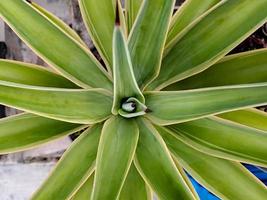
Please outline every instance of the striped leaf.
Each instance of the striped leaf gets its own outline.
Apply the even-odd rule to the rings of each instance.
[[[54,23],[54,25],[58,26],[64,33],[78,42],[82,45],[86,47],[86,45],[80,37],[72,28],[59,18],[53,14],[36,3],[35,2],[31,2],[31,5],[35,8],[42,14],[45,16]]]
[[[0,103],[9,106],[14,107],[18,109],[36,114],[42,116],[54,119],[75,123],[90,124],[102,121],[108,117],[111,114],[112,98],[109,93],[105,90],[101,89],[64,89],[41,87],[36,87],[16,84],[12,84],[8,82],[0,81]]]
[[[94,174],[91,174],[89,178],[86,181],[73,196],[71,199],[72,200],[85,200],[90,199],[90,196],[92,192],[94,179]]]
[[[265,186],[239,163],[218,158],[207,155],[196,150],[185,144],[173,136],[163,128],[157,128],[171,151],[180,164],[195,178],[203,185],[212,192],[216,195],[222,199],[227,200],[247,199],[252,200],[256,200],[265,199],[267,196],[267,190]]]
[[[33,194],[32,200],[45,200],[50,199],[65,200],[73,196],[79,189],[82,185],[90,176],[93,173],[97,151],[102,125],[95,125],[83,133],[72,145],[65,153],[58,163],[54,170],[48,178],[34,195]]]
[[[124,185],[120,194],[119,200],[151,200],[152,198],[152,192],[149,187],[146,184],[134,165],[135,164],[132,164],[126,179]]]
[[[220,117],[224,119],[230,120],[234,122],[238,123],[251,127],[267,132],[267,113],[260,111],[256,109],[245,109],[243,110],[239,110],[231,112],[229,112],[218,115],[218,117]]]
[[[161,125],[174,124],[182,122],[189,121],[196,119],[201,118],[208,116],[240,109],[248,107],[253,107],[259,105],[263,105],[267,103],[267,83],[263,84],[253,84],[211,88],[203,89],[190,90],[171,92],[163,91],[165,92],[149,92],[145,93],[147,107],[152,111],[146,115],[146,116],[155,123]]]
[[[78,86],[61,76],[45,68],[31,64],[10,60],[4,60],[0,59],[0,81],[4,81],[11,82],[28,85],[41,86],[47,87],[68,88],[77,88]]]
[[[179,172],[182,176],[184,180],[188,186],[191,192],[194,196],[196,200],[200,200],[200,197],[199,197],[197,192],[196,191],[192,182],[188,176],[183,168],[175,158],[173,159],[174,161],[176,166],[179,171]]]
[[[267,82],[267,49],[261,49],[233,55],[224,58],[206,70],[196,75],[183,80],[173,84],[163,90],[179,90],[199,88],[220,86],[240,84],[258,83],[263,82]]]
[[[100,87],[112,90],[111,81],[107,74],[94,57],[85,47],[68,36],[65,32],[29,3],[25,1],[10,0],[8,1],[0,1],[0,14],[3,19],[29,47],[30,47],[42,58],[48,63],[54,67],[59,71],[67,78],[78,85],[85,88],[92,87]]]
[[[211,118],[206,118],[189,122],[172,125],[168,127],[173,133],[177,137],[184,142],[190,145],[198,150],[215,156],[238,161],[243,162],[250,163],[262,166],[267,166],[267,132],[260,131],[255,129],[244,126],[225,120],[219,118],[213,117]]]
[[[132,161],[135,151],[138,140],[139,132],[135,120],[131,120],[122,118],[118,116],[115,116],[106,121],[103,128],[99,145],[96,163],[96,167],[94,185],[91,200],[116,200],[118,197],[131,165]]]
[[[145,0],[137,17],[136,22],[133,28],[129,37],[129,50],[131,55],[133,66],[134,71],[137,82],[141,88],[144,88],[150,81],[156,77],[159,71],[165,42],[174,4],[175,0]]]
[[[229,52],[252,33],[259,27],[266,22],[267,18],[266,13],[261,10],[267,10],[267,0],[260,0],[256,1],[246,0],[236,0],[234,1],[226,1],[206,16],[196,25],[173,47],[165,58],[164,58],[159,76],[153,81],[149,87],[149,89],[161,89],[173,83],[191,76],[206,69],[215,63]]]
[[[10,117],[4,118],[0,120],[0,153],[3,154],[11,153],[28,149],[36,146],[59,138],[70,134],[82,129],[86,127],[86,125],[73,124],[54,120],[49,119],[30,114],[20,114]]]
[[[212,10],[211,8],[220,2],[222,0],[204,0],[200,1],[196,0],[186,0],[178,9],[172,19],[169,30],[165,47],[165,53],[178,42],[180,38],[184,35],[196,24]]]
[[[112,72],[111,67],[112,69],[112,41],[115,19],[115,14],[116,0],[97,0],[99,1],[91,0],[79,0],[79,3],[84,22],[91,37],[93,41],[95,46],[100,54],[110,72]],[[122,9],[120,3],[119,4],[120,13],[122,14]],[[125,19],[121,19],[122,24]],[[122,17],[124,15],[119,15]]]
[[[152,189],[157,195],[160,199],[165,200],[176,199],[191,200],[195,199],[193,195],[177,169],[174,163],[164,142],[158,133],[152,125],[147,121],[140,119],[138,122],[140,132],[140,136],[138,144],[136,151],[135,164],[139,172]]]
[[[118,114],[119,108],[120,110],[123,99],[133,97],[137,98],[141,103],[144,103],[144,99],[143,95],[140,90],[135,79],[132,67],[131,59],[129,53],[126,41],[119,25],[116,25],[114,32],[113,45],[113,59],[114,65],[113,63],[114,85],[114,98],[112,112],[114,114]]]
[[[130,33],[130,31],[131,31],[138,14],[138,13],[143,2],[143,0],[126,0],[125,3],[125,11],[127,27],[128,33]]]

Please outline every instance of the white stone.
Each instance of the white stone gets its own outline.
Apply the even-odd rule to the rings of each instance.
[[[38,188],[42,183],[44,179],[48,176],[53,167],[54,167],[55,163],[38,163],[28,164],[8,163],[0,163],[0,200],[29,200],[31,196]]]

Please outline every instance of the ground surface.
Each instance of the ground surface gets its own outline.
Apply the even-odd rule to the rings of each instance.
[[[48,163],[35,163],[27,164],[9,163],[1,164],[0,171],[0,200],[28,200],[30,195],[36,190],[43,180],[51,170],[55,163],[53,161]]]

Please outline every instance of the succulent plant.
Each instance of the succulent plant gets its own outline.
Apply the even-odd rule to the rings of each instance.
[[[51,174],[39,189],[33,196],[32,200],[82,200],[86,199],[97,200],[137,200],[152,199],[154,193],[159,199],[170,200],[181,199],[186,200],[199,198],[186,174],[190,174],[198,181],[221,199],[238,200],[267,200],[267,188],[243,167],[242,162],[267,167],[267,114],[253,108],[267,104],[267,49],[258,50],[232,55],[226,55],[267,20],[267,0],[187,0],[173,16],[175,0],[126,0],[124,9],[116,0],[79,0],[80,9],[90,36],[104,63],[103,67],[76,33],[59,19],[35,3],[24,0],[0,0],[0,15],[23,41],[53,68],[49,69],[22,62],[7,60],[0,60],[0,103],[26,112],[25,113],[2,119],[0,123],[0,154],[24,150],[79,131],[83,132],[64,154]]]

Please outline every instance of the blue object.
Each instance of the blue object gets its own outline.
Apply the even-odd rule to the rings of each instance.
[[[196,181],[195,179],[188,174],[189,177],[193,185],[201,200],[220,200],[220,199],[210,192]],[[260,168],[252,165],[244,164],[244,166],[260,180],[266,185],[267,185],[267,172]]]
[[[201,185],[194,179],[189,175],[189,177],[193,185],[201,200],[220,200],[220,199],[211,193],[205,188]]]

